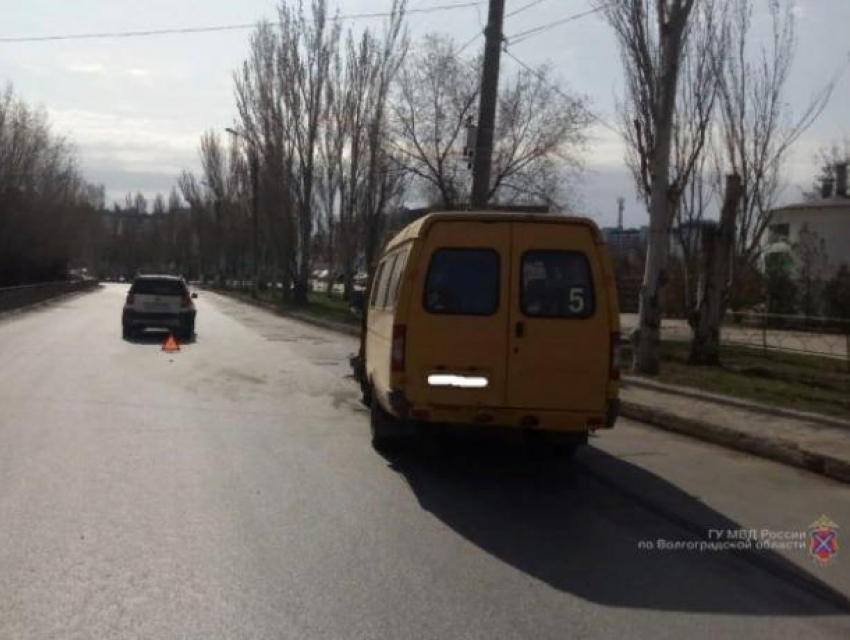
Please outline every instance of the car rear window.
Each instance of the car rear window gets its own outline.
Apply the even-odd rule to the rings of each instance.
[[[429,265],[424,294],[424,307],[429,313],[463,315],[489,315],[497,312],[499,301],[499,256],[494,250],[485,248],[440,248],[433,253]]]
[[[181,296],[186,292],[182,282],[175,280],[165,280],[141,279],[135,280],[132,286],[132,292],[136,294],[148,295],[173,296]]]
[[[585,254],[572,251],[528,251],[522,255],[521,270],[521,310],[526,316],[537,317],[568,318],[586,318],[593,315],[595,308],[594,289],[590,266]]]

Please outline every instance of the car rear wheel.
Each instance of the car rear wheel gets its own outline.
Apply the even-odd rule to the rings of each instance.
[[[185,340],[191,340],[194,336],[195,331],[194,320],[192,322],[184,326],[181,331],[181,338]]]

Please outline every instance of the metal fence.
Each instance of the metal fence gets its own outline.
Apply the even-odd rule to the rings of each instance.
[[[63,294],[90,289],[98,285],[97,280],[69,280],[10,287],[0,288],[0,312],[14,310],[38,303]]]
[[[721,328],[721,344],[752,348],[767,353],[772,351],[810,355],[845,360],[850,372],[850,321],[832,318],[745,312],[729,312]],[[683,342],[691,340],[691,328],[684,319],[665,319],[662,324],[662,340]],[[623,329],[626,334],[637,325],[637,314],[623,314]]]

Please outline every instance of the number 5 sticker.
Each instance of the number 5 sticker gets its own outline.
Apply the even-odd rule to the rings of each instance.
[[[585,308],[585,292],[584,288],[578,287],[574,287],[569,290],[569,309],[571,313],[580,314],[584,312]]]

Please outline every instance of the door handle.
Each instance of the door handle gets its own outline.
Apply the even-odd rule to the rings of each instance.
[[[517,338],[522,338],[524,335],[525,331],[525,327],[524,322],[520,321],[516,323],[515,328],[515,334]]]

